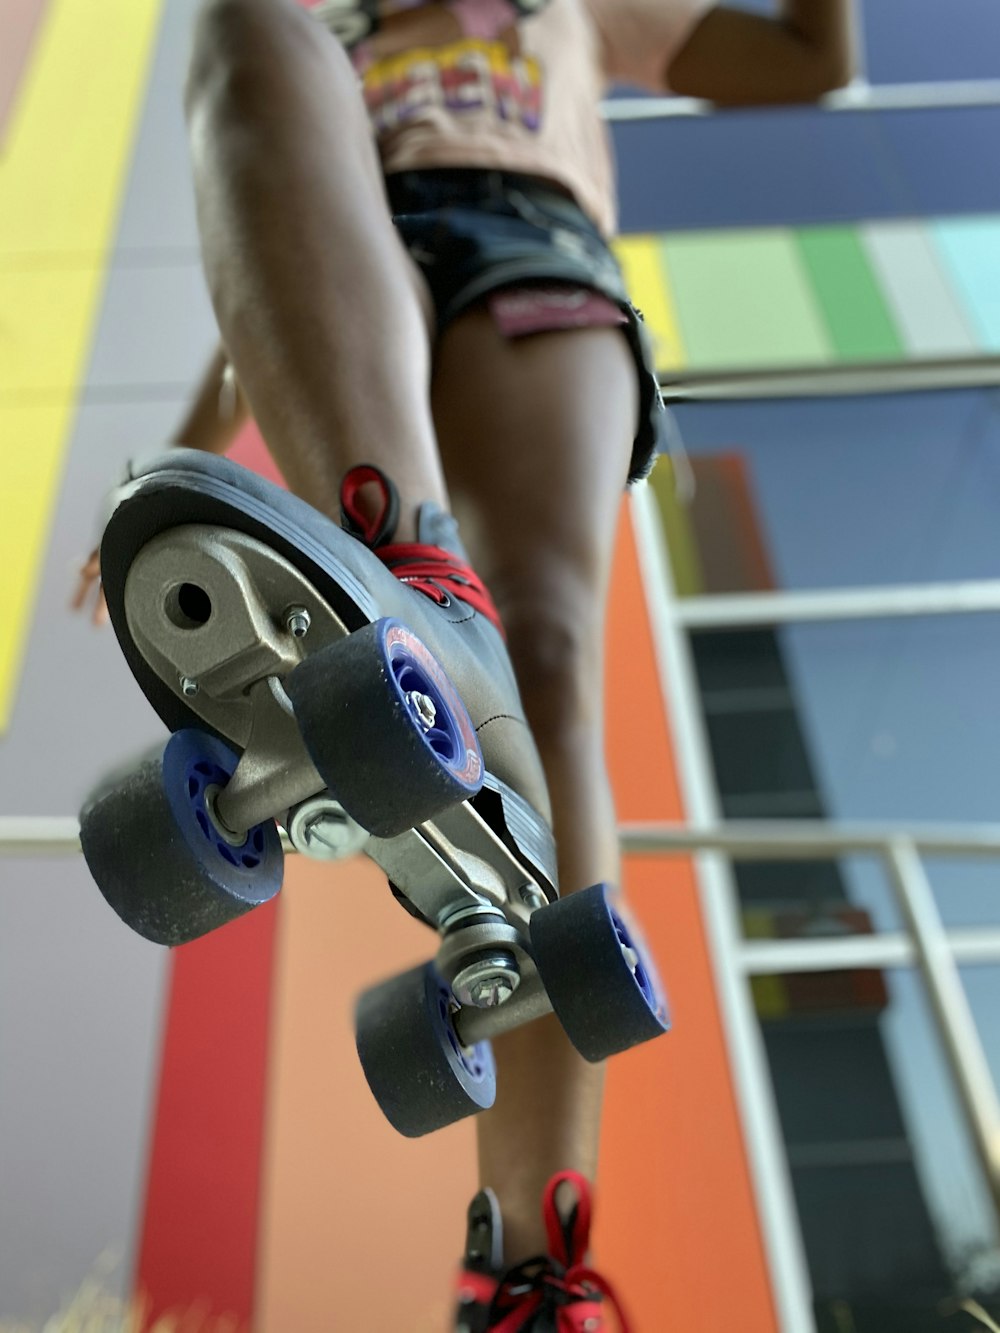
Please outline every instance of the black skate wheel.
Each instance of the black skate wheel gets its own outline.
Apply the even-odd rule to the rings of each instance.
[[[481,1042],[467,1049],[459,1042],[452,1019],[452,992],[431,963],[408,971],[362,993],[356,1008],[356,1036],[358,1053],[368,1084],[379,1106],[393,1127],[408,1137],[420,1137],[492,1106],[495,1098],[496,1074],[490,1042]]]
[[[588,1060],[594,1063],[667,1032],[669,1025],[667,1002],[653,962],[633,922],[608,885],[600,884],[569,895],[532,913],[529,924],[531,944],[538,972],[560,1023],[576,1050]]]
[[[87,865],[102,894],[122,920],[144,938],[163,945],[179,945],[208,933],[274,897],[283,882],[283,851],[275,822],[255,825],[238,845],[224,837],[211,818],[209,803],[212,790],[226,786],[237,764],[237,757],[218,739],[192,728],[174,733],[159,757],[147,759],[125,776],[101,785],[81,812],[81,843]]]
[[[440,665],[421,641],[400,622],[386,617],[309,656],[284,681],[302,736],[314,764],[333,795],[356,822],[377,837],[394,837],[476,794],[482,785],[485,770],[475,729],[460,696]]]

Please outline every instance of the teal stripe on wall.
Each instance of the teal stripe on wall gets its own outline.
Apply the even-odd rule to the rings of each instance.
[[[1000,219],[988,217],[946,220],[930,224],[929,230],[945,269],[964,305],[970,322],[984,349],[988,351],[1000,351]]]

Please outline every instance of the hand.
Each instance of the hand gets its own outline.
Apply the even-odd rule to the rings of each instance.
[[[71,601],[71,607],[75,610],[84,610],[96,587],[96,595],[91,616],[92,622],[96,627],[108,623],[109,615],[106,601],[100,579],[100,565],[99,550],[95,549],[80,568],[77,587]]]

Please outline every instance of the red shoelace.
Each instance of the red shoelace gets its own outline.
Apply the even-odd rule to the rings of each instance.
[[[484,616],[503,634],[500,616],[483,582],[467,563],[451,553],[437,546],[418,543],[393,543],[388,540],[394,535],[398,517],[398,497],[392,484],[380,470],[370,465],[360,465],[351,469],[344,478],[341,489],[341,508],[350,528],[400,580],[429,597],[439,605],[447,605],[451,597],[465,603]],[[374,518],[366,517],[360,508],[358,498],[360,490],[372,482],[381,490],[381,507]]]
[[[567,1170],[553,1177],[543,1198],[543,1212],[549,1243],[549,1255],[528,1261],[508,1271],[498,1284],[481,1274],[463,1273],[459,1290],[484,1304],[491,1300],[491,1333],[520,1333],[531,1328],[534,1316],[543,1309],[554,1313],[557,1333],[611,1333],[603,1317],[609,1306],[615,1313],[621,1333],[630,1333],[630,1325],[610,1283],[583,1262],[588,1247],[592,1205],[589,1184],[581,1174]],[[579,1200],[567,1228],[556,1206],[556,1193],[563,1184],[571,1184]]]

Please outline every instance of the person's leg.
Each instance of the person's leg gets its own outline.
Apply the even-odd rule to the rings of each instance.
[[[624,337],[615,329],[585,329],[505,341],[481,307],[461,317],[445,332],[436,361],[431,399],[452,503],[476,569],[485,580],[502,614],[527,716],[540,751],[552,799],[562,893],[601,881],[620,882],[616,822],[604,760],[603,713],[604,615],[614,538],[637,416],[636,370]],[[494,1189],[502,1205],[508,1264],[546,1250],[538,1204],[546,1181],[559,1169],[572,1168],[593,1179],[597,1165],[603,1070],[581,1060],[551,1017],[498,1040],[498,1096],[495,1108],[477,1118],[481,1183]]]
[[[392,226],[376,154],[355,74],[343,49],[292,0],[207,0],[199,19],[186,96],[198,216],[206,274],[224,342],[269,448],[292,489],[330,516],[337,517],[339,479],[354,463],[374,463],[392,475],[402,497],[400,538],[412,537],[414,507],[425,498],[446,502],[427,396],[429,368],[428,293]]]

